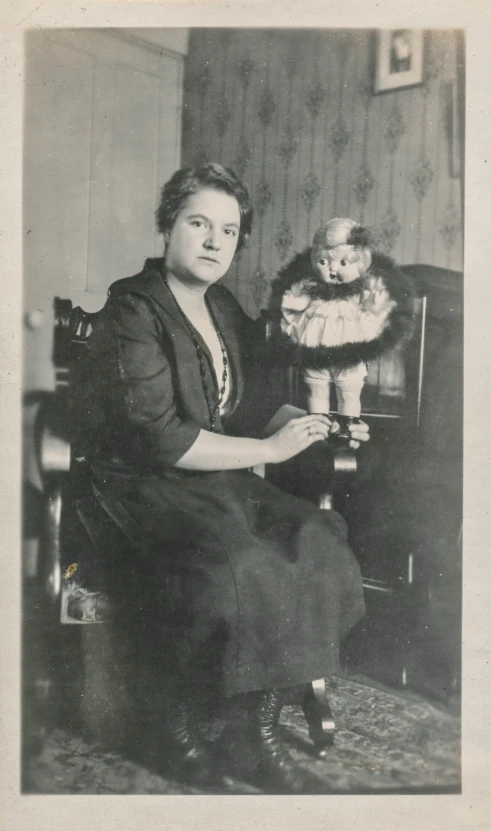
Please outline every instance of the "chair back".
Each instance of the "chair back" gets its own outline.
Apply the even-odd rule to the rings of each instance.
[[[87,313],[79,307],[73,308],[71,301],[55,297],[54,302],[54,333],[52,359],[55,371],[55,390],[43,397],[36,417],[35,441],[38,466],[43,484],[43,527],[41,543],[39,578],[51,600],[58,600],[62,590],[66,564],[62,556],[62,515],[66,513],[66,503],[86,494],[90,479],[83,464],[77,463],[77,450],[72,443],[74,416],[76,409],[77,382],[89,338],[98,315]],[[73,578],[74,584],[80,575],[75,568],[67,579]],[[70,544],[67,549],[74,550]],[[66,533],[70,536],[71,528]]]

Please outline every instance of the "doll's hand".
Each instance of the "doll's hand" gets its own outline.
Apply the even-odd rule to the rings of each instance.
[[[295,298],[299,298],[306,294],[306,286],[307,280],[302,280],[293,284],[290,289],[289,294]]]
[[[359,420],[359,421],[348,425],[348,429],[352,437],[348,445],[354,449],[357,449],[360,445],[362,443],[369,441],[369,426],[363,421]],[[335,434],[339,431],[340,427],[339,423],[337,421],[333,421],[330,431],[331,434]]]
[[[300,285],[302,286],[303,292],[307,292],[308,293],[314,288],[318,287],[319,283],[319,282],[312,278],[305,278],[305,279],[301,281]]]
[[[368,294],[363,301],[363,307],[365,311],[377,315],[389,314],[390,310],[397,304],[391,298],[381,278],[378,278],[371,287]]]
[[[303,281],[300,282],[293,284],[289,291],[285,292],[281,301],[282,309],[288,313],[289,311],[296,312],[303,312],[309,305],[312,299],[303,287]]]

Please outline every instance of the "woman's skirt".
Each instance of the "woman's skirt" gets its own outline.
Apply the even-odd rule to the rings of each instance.
[[[346,525],[339,513],[320,510],[307,501],[290,495],[248,471],[196,472],[172,469],[158,477],[125,476],[105,468],[97,471],[96,483],[104,496],[120,504],[140,528],[149,545],[134,555],[138,560],[132,564],[132,583],[141,581],[141,603],[151,615],[153,636],[158,642],[160,627],[157,598],[171,608],[173,646],[183,672],[213,677],[225,696],[265,689],[293,687],[338,672],[340,642],[365,613],[359,565],[346,542]],[[167,647],[162,633],[162,654]]]

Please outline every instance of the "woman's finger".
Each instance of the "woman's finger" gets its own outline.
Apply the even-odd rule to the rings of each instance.
[[[369,428],[367,424],[361,421],[355,424],[349,425],[349,429],[352,439],[357,442],[364,442],[369,440]]]
[[[350,429],[356,429],[362,432],[367,432],[369,431],[369,427],[367,423],[366,423],[360,419],[359,421],[351,424],[349,426]]]
[[[330,427],[331,421],[326,415],[322,414],[311,414],[291,420],[299,426],[312,426],[320,424]]]
[[[329,426],[322,422],[314,422],[307,425],[306,429],[309,436],[314,436],[316,435],[322,437],[323,439],[327,439],[329,435],[330,430]]]

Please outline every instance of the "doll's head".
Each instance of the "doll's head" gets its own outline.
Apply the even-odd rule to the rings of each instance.
[[[365,228],[348,218],[335,218],[320,226],[314,234],[311,258],[314,271],[318,278],[327,283],[349,283],[357,279],[367,271],[372,260],[369,235]]]

